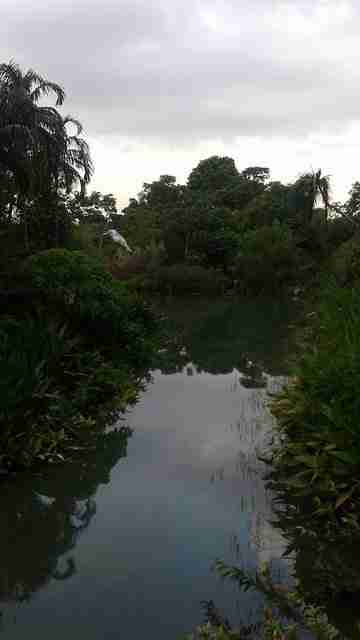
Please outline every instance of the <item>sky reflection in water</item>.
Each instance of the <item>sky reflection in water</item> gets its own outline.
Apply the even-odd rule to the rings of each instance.
[[[49,470],[38,476],[27,474],[3,485],[0,531],[1,596],[5,636],[13,640],[28,636],[41,639],[63,640],[64,636],[82,638],[173,639],[201,620],[200,600],[213,599],[233,621],[251,619],[260,601],[255,595],[238,593],[234,586],[221,582],[210,569],[216,557],[252,569],[260,561],[270,561],[279,580],[286,576],[286,564],[280,557],[284,547],[282,537],[270,526],[271,501],[262,481],[262,468],[255,455],[258,448],[262,447],[273,422],[266,406],[267,390],[274,391],[283,383],[288,342],[290,312],[281,305],[199,301],[171,310],[171,332],[166,350],[161,352],[150,383],[137,405],[126,415],[126,422],[134,431],[127,443],[120,436],[105,443],[96,456],[88,456],[82,463]]]

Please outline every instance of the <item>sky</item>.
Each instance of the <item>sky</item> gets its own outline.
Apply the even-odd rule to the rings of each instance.
[[[302,172],[320,168],[331,177],[334,200],[344,200],[354,180],[360,179],[360,55],[358,35],[360,31],[360,1],[353,0],[75,0],[0,0],[0,62],[16,61],[24,69],[33,68],[47,78],[62,85],[66,92],[65,111],[82,121],[95,165],[95,173],[89,188],[116,195],[119,208],[125,207],[129,197],[136,197],[144,182],[155,180],[162,174],[173,174],[182,183],[200,160],[215,154],[234,158],[239,171],[250,165],[270,166],[272,179],[290,182]]]

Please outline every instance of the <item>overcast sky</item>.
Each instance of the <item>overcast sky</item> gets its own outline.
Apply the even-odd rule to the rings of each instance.
[[[273,179],[291,180],[303,171],[320,168],[331,175],[335,199],[344,198],[353,181],[360,178],[360,0],[75,0],[0,0],[0,61],[14,60],[25,68],[32,67],[49,79],[63,85],[67,93],[66,110],[83,123],[95,164],[95,174],[90,188],[116,194],[120,208],[140,190],[142,183],[154,180],[162,173],[171,173],[183,182],[200,159],[216,154],[234,157],[239,170],[253,164],[270,166]]]

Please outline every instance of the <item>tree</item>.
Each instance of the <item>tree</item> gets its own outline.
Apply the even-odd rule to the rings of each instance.
[[[241,174],[239,176],[235,177],[222,189],[216,192],[214,201],[219,206],[226,207],[232,210],[241,210],[248,206],[253,200],[265,190],[265,186],[263,182],[247,177]]]
[[[40,99],[50,93],[54,93],[56,97],[56,106],[62,105],[65,95],[63,90],[60,86],[46,80],[32,70],[28,70],[25,75],[13,61],[9,63],[0,65],[0,162],[2,169],[14,172],[22,186],[29,178],[27,171],[29,164],[29,160],[33,160],[34,153],[39,142],[43,135],[50,136],[56,132],[62,116],[53,107],[40,107],[38,103]]]
[[[344,210],[345,215],[353,217],[360,215],[360,182],[356,181],[352,186],[349,194],[349,198],[345,204],[345,212]]]
[[[140,249],[145,253],[150,247],[157,246],[161,239],[161,229],[159,221],[159,214],[150,207],[146,205],[140,205],[136,199],[131,198],[129,205],[123,209],[123,215],[118,215],[118,225],[116,225],[116,229],[125,236],[131,246]]]
[[[209,206],[227,207],[233,210],[239,210],[247,206],[251,200],[262,192],[265,188],[265,183],[269,176],[269,169],[264,167],[249,167],[239,173],[233,159],[228,157],[213,156],[201,161],[190,174],[187,183],[193,199],[196,197],[198,201],[202,200],[206,200]]]
[[[330,203],[330,185],[329,176],[322,176],[322,172],[320,168],[317,172],[311,172],[301,175],[292,187],[292,206],[296,214],[302,214],[304,223],[308,224],[311,223],[318,198],[320,198],[325,210],[325,219],[327,220]]]
[[[14,180],[16,184],[16,206],[17,214],[23,217],[26,245],[29,246],[29,222],[26,212],[30,204],[33,211],[39,205],[43,210],[56,211],[57,199],[59,191],[69,191],[78,182],[83,191],[91,176],[93,168],[88,145],[81,136],[82,126],[77,120],[68,116],[63,118],[55,107],[62,105],[65,97],[64,91],[59,85],[48,81],[31,69],[24,73],[14,62],[0,65],[0,177]],[[55,106],[41,106],[40,101],[51,93],[55,95]],[[59,221],[56,217],[54,229],[58,229]]]
[[[212,193],[233,183],[233,178],[238,178],[239,174],[233,159],[229,157],[222,157],[215,155],[201,161],[190,173],[187,184],[192,191],[196,191],[204,193]]]
[[[210,210],[205,208],[201,211],[197,210],[196,214],[192,218],[192,230],[190,248],[191,253],[198,256],[202,264],[212,267],[220,267],[226,272],[230,263],[237,254],[239,246],[239,237],[234,226],[236,222],[230,210],[223,207],[213,207]]]
[[[289,217],[288,194],[288,187],[278,182],[271,182],[257,195],[253,198],[245,208],[238,212],[237,217],[240,229],[249,229],[259,227],[265,225],[271,225],[275,220],[283,222],[287,222]]]
[[[166,245],[169,257],[177,258],[184,255],[184,242],[183,238],[185,229],[181,222],[184,218],[184,212],[186,208],[185,200],[186,188],[182,185],[176,183],[176,179],[173,175],[164,174],[157,180],[150,183],[144,183],[142,191],[138,194],[138,200],[131,198],[128,206],[123,211],[124,215],[121,224],[121,230],[134,246],[144,249],[161,245]]]
[[[255,182],[264,184],[268,180],[270,176],[270,172],[269,168],[265,167],[254,166],[250,166],[243,170],[241,174],[244,178]]]
[[[143,188],[139,195],[139,204],[148,206],[161,212],[167,210],[165,209],[176,204],[181,200],[183,192],[183,187],[176,184],[176,177],[166,174],[160,176],[159,180],[143,184]]]
[[[85,195],[79,192],[75,194],[74,201],[74,212],[76,212],[80,223],[100,224],[111,221],[113,215],[116,220],[117,214],[116,200],[113,194],[103,194],[98,191],[92,191],[90,195]]]
[[[78,180],[81,184],[89,182],[93,170],[87,143],[80,136],[83,127],[78,121],[69,116],[63,118],[55,107],[38,105],[40,101],[51,93],[55,94],[55,106],[62,106],[66,94],[60,86],[47,80],[32,70],[23,73],[16,63],[0,64],[0,164],[3,169],[12,171],[20,180],[22,187],[26,173],[26,183],[33,181],[35,168],[38,172],[36,188],[45,180],[54,180],[58,187],[58,181],[61,177],[68,189]]]

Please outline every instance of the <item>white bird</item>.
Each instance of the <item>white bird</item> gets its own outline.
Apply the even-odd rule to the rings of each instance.
[[[114,242],[118,243],[119,244],[123,247],[130,253],[132,252],[132,251],[127,242],[125,238],[120,234],[119,234],[117,230],[113,229],[110,229],[103,234],[105,236],[110,236]]]

